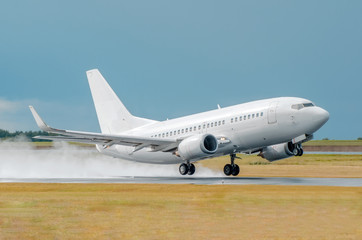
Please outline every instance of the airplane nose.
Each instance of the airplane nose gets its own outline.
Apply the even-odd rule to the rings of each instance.
[[[329,119],[329,112],[322,108],[318,108],[318,109],[315,113],[314,120],[319,123],[317,124],[321,126],[324,125]]]

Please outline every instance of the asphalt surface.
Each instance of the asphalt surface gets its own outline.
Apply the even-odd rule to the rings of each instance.
[[[268,178],[260,177],[191,177],[188,176],[184,177],[123,177],[101,178],[0,178],[0,182],[27,183],[106,183],[110,184],[114,183],[133,184],[185,184],[208,185],[220,185],[224,184],[229,185],[283,185],[328,186],[355,187],[362,187],[362,178],[295,178],[289,177],[285,178],[277,177],[266,177]]]

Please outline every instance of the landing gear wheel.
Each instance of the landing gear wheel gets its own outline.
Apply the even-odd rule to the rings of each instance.
[[[179,166],[179,171],[181,175],[186,175],[189,171],[189,166],[188,168],[187,164],[183,163]]]
[[[298,156],[302,156],[304,152],[302,148],[300,148],[299,151]]]
[[[188,175],[193,175],[194,174],[196,169],[194,164],[190,164],[189,166]]]
[[[232,170],[232,174],[233,176],[237,176],[240,172],[240,168],[239,167],[237,164],[235,164]]]
[[[230,176],[232,173],[233,169],[231,164],[227,164],[225,165],[223,171],[224,169],[224,174],[228,176]]]
[[[299,148],[295,147],[293,150],[293,155],[295,156],[299,156],[300,151]]]

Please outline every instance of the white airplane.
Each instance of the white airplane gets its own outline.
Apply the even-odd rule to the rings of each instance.
[[[48,126],[40,117],[31,105],[30,109],[40,130],[60,135],[54,136],[36,136],[37,139],[57,140],[95,144],[98,151],[107,155],[133,161],[156,164],[180,164],[179,172],[183,175],[196,173],[193,162],[218,156],[230,155],[230,164],[226,164],[223,170],[226,176],[231,175],[235,176],[239,174],[239,166],[235,163],[236,153],[244,153],[249,154],[256,153],[270,161],[274,161],[293,156],[299,156],[303,155],[302,143],[312,139],[313,133],[323,126],[329,119],[329,113],[308,100],[300,98],[290,97],[273,98],[246,103],[218,109],[201,113],[164,121],[157,121],[133,116],[126,108],[97,69],[87,71],[87,76],[102,133],[85,132],[56,129]]]

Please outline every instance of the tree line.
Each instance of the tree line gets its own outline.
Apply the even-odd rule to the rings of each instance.
[[[10,132],[6,130],[0,129],[0,140],[12,139],[18,137],[24,136],[34,142],[40,142],[51,141],[49,140],[33,139],[33,137],[41,135],[44,136],[51,136],[55,134],[50,134],[46,132],[42,131],[20,131]]]

